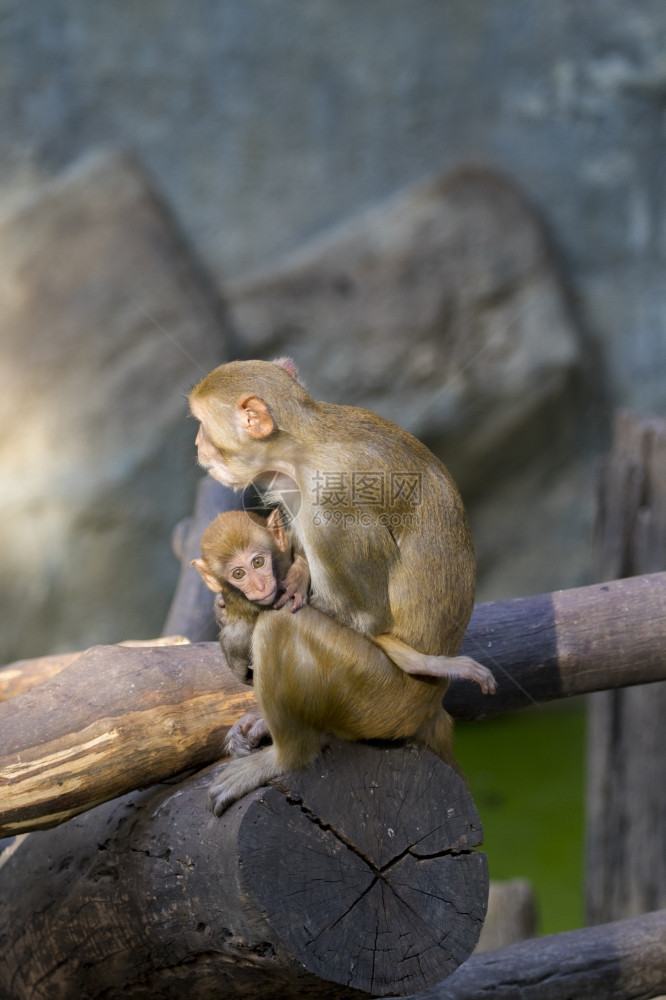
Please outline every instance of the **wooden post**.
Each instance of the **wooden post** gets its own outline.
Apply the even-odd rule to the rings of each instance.
[[[485,855],[473,849],[483,840],[479,818],[462,778],[425,748],[387,748],[335,743],[309,768],[246,796],[218,819],[206,811],[206,791],[212,768],[182,782],[138,793],[102,806],[56,829],[30,834],[0,866],[0,996],[20,1000],[42,996],[57,1000],[186,998],[190,1000],[331,998],[410,993],[427,988],[452,972],[474,949],[485,914],[488,885]]]
[[[597,693],[589,699],[588,730],[586,911],[588,923],[604,922],[666,907],[666,683]],[[612,450],[600,475],[596,539],[596,577],[626,577],[666,569],[666,421],[644,420],[622,412],[616,420]],[[630,626],[627,630],[628,643],[639,641]]]

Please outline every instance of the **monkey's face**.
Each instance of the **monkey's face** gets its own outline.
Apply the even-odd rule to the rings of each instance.
[[[214,445],[210,438],[203,422],[199,426],[195,442],[197,449],[198,463],[209,472],[212,477],[224,485],[235,488],[241,487],[245,485],[244,479],[239,479],[232,469],[232,456],[226,454],[220,449]]]
[[[262,605],[271,605],[277,596],[278,586],[273,567],[272,556],[270,550],[253,547],[236,554],[226,568],[224,577],[227,582],[241,591],[249,601]]]
[[[231,405],[215,399],[191,400],[192,413],[200,422],[196,443],[199,463],[218,481],[225,485],[236,489],[245,487],[256,475],[270,467],[269,450],[262,439],[271,433],[273,425],[264,418],[259,429],[255,412],[248,404],[249,396],[243,405]]]

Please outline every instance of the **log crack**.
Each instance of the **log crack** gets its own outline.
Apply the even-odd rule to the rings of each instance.
[[[306,818],[324,832],[330,833],[351,852],[368,866],[375,876],[370,888],[374,885],[377,879],[381,879],[387,886],[391,886],[391,881],[387,876],[391,869],[400,864],[408,856],[412,856],[418,863],[448,857],[459,857],[475,853],[473,849],[458,849],[452,847],[427,854],[418,853],[417,844],[409,845],[386,863],[380,866],[376,863],[341,831],[328,822],[324,821],[316,812],[305,804],[301,796],[292,792],[289,788],[277,781],[272,781],[272,785],[285,796],[287,803],[291,806],[296,806]]]
[[[304,803],[302,797],[294,793],[279,782],[273,781],[272,784],[285,796],[287,803],[291,806],[296,806],[306,818],[324,832],[329,832],[350,851],[367,865],[378,878],[383,878],[382,870],[356,845],[339,830],[330,824],[326,822]]]

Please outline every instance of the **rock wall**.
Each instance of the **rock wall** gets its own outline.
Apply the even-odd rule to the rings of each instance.
[[[0,391],[0,599],[3,611],[0,633],[0,660],[108,641],[159,634],[179,570],[168,543],[172,528],[191,508],[197,472],[193,422],[186,420],[185,393],[199,376],[225,357],[227,320],[220,302],[207,284],[143,173],[125,157],[110,154],[94,157],[36,192],[32,200],[0,224],[2,359]]]
[[[389,417],[425,441],[453,472],[470,510],[479,566],[478,599],[483,600],[550,590],[587,583],[595,467],[589,459],[593,387],[588,376],[589,354],[540,220],[514,183],[497,172],[469,168],[438,176],[358,214],[285,258],[277,268],[225,284],[231,315],[246,354],[269,358],[285,354],[296,358],[309,389],[316,397],[366,407]]]
[[[271,357],[286,354],[298,359],[314,397],[368,408],[393,420],[430,445],[448,464],[467,497],[476,489],[486,492],[489,476],[547,444],[558,452],[568,435],[556,432],[544,414],[562,413],[561,431],[572,429],[566,417],[574,373],[580,368],[583,348],[540,223],[513,183],[495,172],[468,169],[440,176],[355,216],[334,231],[304,247],[273,271],[226,285],[231,313],[247,354]]]
[[[134,5],[68,0],[39,5],[0,0],[0,228],[3,391],[0,431],[0,594],[5,610],[0,659],[159,630],[178,571],[167,542],[172,525],[189,510],[196,471],[182,396],[199,372],[228,356],[293,352],[309,388],[323,397],[375,407],[422,435],[458,475],[471,505],[483,600],[587,583],[596,453],[602,452],[611,411],[619,405],[657,414],[666,412],[666,310],[662,119],[666,9],[661,0],[534,3],[530,0],[383,0],[380,18],[374,0],[193,0],[150,0]],[[130,150],[153,182],[118,154],[61,176],[77,158],[99,145]],[[230,299],[235,334],[214,286]]]
[[[562,0],[541,4],[530,0],[382,0],[380,17],[375,0],[192,0],[152,0],[120,6],[110,0],[63,0],[45,5],[0,0],[0,203],[11,204],[38,179],[50,177],[99,143],[130,147],[150,169],[197,249],[221,280],[277,265],[281,257],[329,226],[423,178],[468,163],[501,169],[519,184],[545,220],[565,261],[584,330],[595,349],[594,370],[620,405],[664,413],[666,290],[662,277],[665,250],[662,105],[665,86],[666,9],[662,0]]]

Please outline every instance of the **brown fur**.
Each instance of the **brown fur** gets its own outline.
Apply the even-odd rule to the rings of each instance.
[[[254,687],[277,746],[272,749],[273,766],[287,766],[286,757],[310,760],[321,728],[353,738],[412,736],[425,742],[452,762],[451,723],[440,704],[450,676],[464,676],[477,681],[486,691],[495,689],[490,672],[466,657],[455,657],[474,604],[475,562],[468,521],[458,492],[447,470],[423,444],[389,421],[362,409],[316,402],[288,370],[273,362],[249,361],[223,365],[204,378],[190,393],[190,407],[201,424],[197,440],[200,461],[220,481],[240,488],[267,470],[283,472],[297,482],[303,503],[292,527],[311,569],[311,607],[293,617],[267,612],[258,619],[252,644],[256,672],[258,650],[261,666]],[[415,475],[420,485],[420,502],[414,505],[406,496],[386,496],[383,506],[316,493],[323,478],[356,473],[381,477],[388,492],[394,473]],[[222,810],[230,800],[223,789],[242,785],[229,774],[214,795]],[[311,705],[308,725],[294,728],[303,698]],[[233,773],[257,758],[230,764]],[[271,685],[287,693],[277,700],[271,694]],[[429,674],[439,679],[415,679],[407,674]],[[305,738],[307,726],[318,735]],[[269,652],[277,666],[268,666]]]
[[[276,509],[267,520],[252,512],[232,511],[221,513],[209,523],[202,536],[200,545],[202,556],[191,562],[211,591],[219,596],[216,602],[216,618],[221,628],[220,641],[222,650],[233,673],[243,682],[252,683],[251,647],[252,633],[261,607],[244,596],[247,592],[243,584],[235,584],[230,574],[234,561],[243,554],[263,554],[267,561],[265,577],[271,585],[282,586],[283,591],[273,606],[280,607],[291,601],[291,611],[297,611],[306,600],[309,583],[309,571],[304,557],[296,551],[281,524],[279,513]]]
[[[232,559],[238,552],[250,548],[258,537],[271,555],[273,563],[273,570],[277,579],[283,579],[292,563],[291,550],[277,548],[266,526],[266,519],[252,512],[238,511],[229,511],[219,515],[209,523],[202,536],[201,543],[201,553],[211,573],[219,581],[226,581],[227,567]]]

